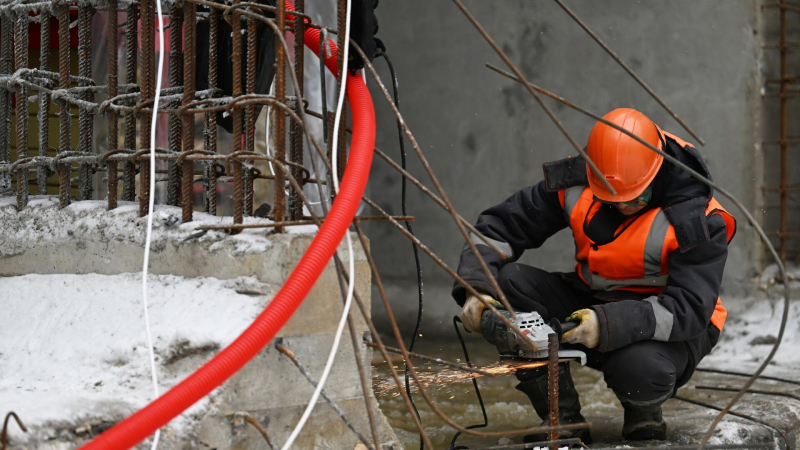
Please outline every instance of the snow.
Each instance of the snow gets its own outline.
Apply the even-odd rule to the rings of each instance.
[[[32,247],[48,243],[84,239],[128,242],[143,246],[145,241],[146,217],[139,217],[139,204],[134,202],[120,202],[116,209],[108,211],[106,201],[87,201],[75,202],[61,210],[57,198],[45,196],[31,196],[28,206],[18,213],[16,209],[16,200],[12,197],[0,197],[0,222],[4,225],[3,235],[0,239],[0,257],[20,254]],[[199,212],[193,212],[193,221],[181,225],[182,208],[157,204],[154,212],[151,251],[160,252],[169,244],[178,245],[188,239],[208,245],[211,252],[230,249],[232,256],[242,256],[264,252],[272,243],[267,237],[272,228],[246,229],[234,236],[225,231],[210,231],[198,237],[198,227],[202,225],[228,225],[232,223],[231,217],[221,217]],[[292,234],[315,233],[317,229],[315,225],[287,226],[287,231]],[[270,220],[253,217],[244,217],[244,224],[271,223]]]
[[[113,275],[25,275],[3,279],[2,300],[3,313],[0,317],[0,403],[5,411],[15,411],[34,434],[52,434],[63,428],[74,432],[87,424],[99,424],[98,419],[119,420],[152,400],[149,363],[145,341],[140,273]],[[190,279],[168,275],[150,275],[149,280],[149,307],[161,392],[183,379],[197,367],[240,334],[258,315],[270,298],[271,288],[252,277],[224,280],[203,277]],[[213,401],[213,395],[195,405],[169,425],[177,435],[187,432]],[[28,439],[32,434],[23,434],[14,426],[9,426],[12,439]]]
[[[731,304],[750,305],[743,309],[729,312],[719,343],[701,363],[701,367],[752,372],[762,363],[770,352],[777,337],[784,308],[783,296],[784,288],[782,284],[776,284],[773,277],[777,274],[777,267],[766,267],[760,281],[761,288],[766,291],[763,299],[732,299]],[[800,304],[794,299],[791,304],[787,323],[783,339],[778,351],[770,365],[765,371],[764,375],[776,375],[796,379],[796,372],[800,367],[800,352],[796,351],[800,339]],[[800,280],[800,268],[793,267],[787,270],[790,280]],[[791,293],[800,292],[797,288],[800,283],[796,281],[790,281]],[[723,304],[727,303],[723,297]]]
[[[715,348],[703,361],[703,366],[729,370],[738,370],[753,369],[764,360],[771,350],[778,333],[783,307],[766,301],[756,303],[744,312],[732,317],[729,315],[722,333],[719,344]],[[794,301],[790,308],[789,317],[782,343],[771,365],[778,368],[784,367],[788,370],[796,370],[800,365],[800,354],[796,348],[800,335],[798,328],[800,321],[800,306]],[[769,368],[766,373],[771,373]]]

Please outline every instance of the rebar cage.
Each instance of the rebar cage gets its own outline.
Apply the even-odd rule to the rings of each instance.
[[[16,193],[18,210],[27,207],[29,194],[46,195],[51,181],[63,208],[75,200],[90,200],[105,192],[110,210],[117,207],[118,200],[139,201],[141,216],[147,215],[150,183],[166,181],[166,204],[182,207],[182,222],[190,222],[195,205],[194,184],[202,183],[202,211],[217,215],[218,183],[232,183],[233,224],[241,224],[244,216],[253,215],[254,182],[269,179],[276,187],[269,217],[278,233],[285,224],[303,222],[303,210],[297,189],[308,183],[327,183],[313,178],[303,164],[302,87],[305,26],[313,26],[304,13],[304,0],[295,0],[292,12],[265,2],[194,0],[161,2],[169,33],[168,66],[156,111],[156,0],[46,1],[6,1],[0,9],[0,190],[5,195]],[[256,93],[257,59],[258,32],[272,28],[275,66],[274,95]],[[256,113],[263,104],[281,112],[274,114],[274,157],[255,154]],[[99,13],[105,15],[107,74],[104,84],[92,74],[92,17]],[[149,175],[152,114],[166,115],[168,148],[155,148],[158,172],[167,176],[153,181]],[[232,147],[219,149],[217,119],[223,115],[232,117]],[[230,56],[232,87],[220,87],[220,55]],[[273,174],[262,174],[253,162],[268,159],[280,168]],[[207,79],[197,80],[198,52],[208,64]],[[296,31],[293,53],[278,30]],[[221,28],[231,28],[230,47],[220,49]],[[346,162],[346,139],[339,140],[340,172]],[[101,123],[106,126],[104,142],[95,142],[95,126]],[[294,96],[287,96],[286,67],[291,68]],[[209,48],[198,49],[198,30],[201,26]],[[51,137],[49,128],[50,117],[57,118],[59,134]],[[25,145],[34,132],[39,132],[35,145]],[[195,127],[202,127],[202,145],[195,136]],[[120,68],[119,49],[125,48]],[[57,61],[57,70],[51,69],[51,59]],[[286,185],[288,175],[298,182]],[[286,56],[295,53],[293,65]],[[31,103],[37,112],[31,117]],[[287,116],[297,119],[287,124]],[[102,181],[105,189],[95,189]]]

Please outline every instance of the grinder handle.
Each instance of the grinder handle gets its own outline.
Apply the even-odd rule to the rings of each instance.
[[[552,318],[549,323],[550,327],[554,330],[558,337],[559,342],[564,334],[580,325],[580,322],[569,321],[561,322],[557,318]]]
[[[561,329],[563,334],[573,329],[577,328],[580,324],[580,322],[574,321],[569,321],[561,324]]]

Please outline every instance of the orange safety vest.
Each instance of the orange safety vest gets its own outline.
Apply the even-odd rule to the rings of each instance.
[[[661,208],[655,208],[625,221],[618,230],[624,230],[616,239],[609,243],[597,246],[585,233],[584,227],[602,207],[602,203],[595,202],[591,188],[584,186],[577,186],[559,191],[558,195],[574,237],[576,248],[576,272],[585,283],[593,289],[601,291],[623,290],[646,294],[660,294],[667,284],[669,256],[680,247],[674,229]],[[712,197],[706,209],[706,216],[719,215],[725,220],[728,243],[732,239],[736,226],[735,219]],[[722,330],[727,314],[718,297],[715,309],[710,321],[717,329]]]

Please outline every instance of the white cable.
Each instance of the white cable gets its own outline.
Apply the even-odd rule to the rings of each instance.
[[[344,233],[347,241],[349,258],[349,270],[348,289],[342,316],[341,316],[330,353],[322,374],[319,379],[317,386],[300,420],[281,450],[288,450],[304,426],[314,408],[332,367],[351,305],[354,291],[354,257],[349,229]],[[347,77],[348,51],[349,44],[339,51],[344,51],[341,86],[335,115],[332,145],[333,172],[332,177],[335,191],[338,195],[339,189],[338,175],[336,162],[337,154],[339,125],[344,104],[345,89]],[[350,30],[351,0],[347,0],[345,24],[345,36],[349,36]]]
[[[149,172],[150,181],[146,236],[144,251],[142,282],[143,288],[143,303],[146,333],[154,395],[154,399],[159,397],[158,382],[154,354],[154,349],[150,326],[148,307],[147,286],[150,247],[152,231],[152,223],[154,211],[155,184],[155,156],[157,116],[161,90],[164,56],[163,19],[161,5],[161,0],[156,0],[158,18],[159,22],[158,30],[159,42],[159,54],[157,76],[153,109],[150,138],[151,142]],[[157,448],[160,436],[160,428],[155,432],[151,448],[153,450]]]

